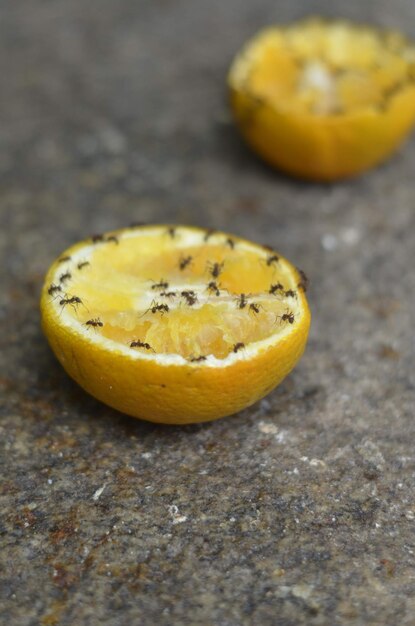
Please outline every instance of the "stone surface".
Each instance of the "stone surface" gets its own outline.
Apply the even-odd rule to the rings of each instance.
[[[313,626],[414,624],[415,600],[414,402],[415,394],[413,315],[415,304],[415,139],[387,164],[359,180],[330,186],[297,183],[266,168],[246,149],[231,126],[223,83],[232,54],[261,25],[318,11],[401,27],[415,37],[414,0],[341,1],[199,0],[24,0],[2,3],[0,25],[0,173],[1,249],[0,622],[14,626],[99,625]],[[157,427],[122,416],[90,398],[68,379],[50,352],[39,326],[38,298],[44,272],[57,253],[86,234],[122,226],[134,220],[186,222],[227,230],[272,244],[310,274],[313,323],[308,350],[294,373],[264,401],[239,415],[211,424],[182,428]]]

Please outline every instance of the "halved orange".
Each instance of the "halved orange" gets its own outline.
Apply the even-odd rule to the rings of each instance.
[[[305,275],[273,250],[224,233],[183,226],[156,225],[129,228],[91,238],[68,249],[53,263],[47,274],[41,297],[41,308],[43,329],[55,354],[69,375],[96,398],[127,414],[155,422],[181,424],[211,420],[234,413],[252,404],[273,389],[290,371],[303,353],[309,329],[310,315],[305,294]]]
[[[229,73],[228,81],[233,112],[242,134],[255,151],[271,164],[293,175],[308,179],[327,181],[352,176],[380,162],[393,152],[409,132],[415,121],[415,46],[399,33],[383,31],[342,20],[327,21],[316,17],[292,25],[270,27],[258,33],[235,58]]]

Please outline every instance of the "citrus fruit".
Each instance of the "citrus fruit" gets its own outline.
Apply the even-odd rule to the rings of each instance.
[[[386,32],[340,20],[330,21],[315,18],[284,27],[270,27],[258,33],[235,58],[228,76],[231,104],[236,121],[247,142],[269,163],[293,175],[312,180],[328,181],[355,175],[385,159],[402,141],[415,122],[415,47],[397,32]]]
[[[96,398],[125,413],[154,422],[181,424],[211,420],[234,413],[250,405],[265,395],[286,376],[303,353],[310,323],[310,314],[305,295],[306,276],[273,250],[224,233],[183,226],[156,225],[129,228],[93,237],[68,249],[53,263],[46,276],[41,298],[42,325],[53,351],[69,375]]]

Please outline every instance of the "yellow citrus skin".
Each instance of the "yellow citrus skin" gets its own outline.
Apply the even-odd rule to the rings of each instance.
[[[52,349],[67,373],[89,393],[108,405],[126,414],[149,421],[170,424],[185,424],[212,420],[235,413],[259,400],[276,386],[290,372],[304,351],[310,323],[310,314],[304,291],[298,288],[296,299],[298,313],[296,321],[281,336],[258,342],[258,348],[252,351],[250,347],[219,361],[193,362],[180,357],[174,362],[164,361],[148,350],[142,359],[134,350],[129,356],[124,346],[117,346],[116,342],[105,343],[99,340],[100,335],[93,329],[86,330],[77,319],[83,314],[82,308],[70,312],[71,307],[58,306],[63,293],[51,296],[50,287],[55,284],[62,266],[62,257],[75,258],[91,247],[90,240],[69,248],[50,268],[46,276],[41,298],[42,327]],[[297,270],[283,259],[286,270],[292,277],[291,286],[300,284],[302,279]],[[137,230],[163,234],[168,227],[163,225],[155,227],[144,227]],[[206,231],[182,226],[184,233],[200,233],[201,238]],[[119,240],[121,249],[123,235],[130,229],[110,233]],[[117,254],[117,247],[106,243],[108,254]],[[243,240],[234,237],[233,241],[239,245]],[[258,246],[259,252],[263,254],[263,248]]]
[[[314,19],[286,28],[269,28],[256,35],[235,59],[230,70],[228,80],[231,106],[237,123],[243,136],[251,147],[271,165],[297,177],[317,181],[331,181],[354,176],[380,163],[393,153],[408,134],[415,121],[415,49],[398,33],[386,33],[340,21],[330,22]]]

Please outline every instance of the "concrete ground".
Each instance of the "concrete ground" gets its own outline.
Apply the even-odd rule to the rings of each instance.
[[[2,3],[0,19],[0,167],[1,324],[0,343],[0,623],[15,626],[135,626],[261,626],[413,625],[415,621],[414,362],[415,141],[413,137],[389,163],[357,180],[333,185],[313,185],[291,180],[267,168],[243,145],[230,120],[224,85],[227,68],[238,47],[262,25],[314,13],[337,15],[398,27],[415,37],[415,5],[412,0],[377,1],[187,0],[24,0]],[[180,428],[159,427],[128,418],[91,399],[66,376],[49,349],[39,326],[38,299],[45,270],[62,249],[89,234],[126,225],[132,221],[189,223],[218,228],[271,244],[310,274],[313,321],[307,352],[291,376],[262,402],[236,416],[210,424]]]

